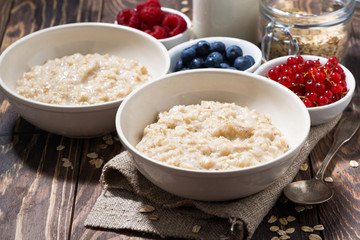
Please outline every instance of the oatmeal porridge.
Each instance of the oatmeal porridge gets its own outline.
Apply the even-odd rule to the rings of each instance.
[[[131,91],[151,78],[146,68],[134,60],[120,58],[116,56],[109,55],[91,54],[84,55],[77,53],[72,55],[47,61],[44,65],[38,65],[31,68],[28,72],[24,73],[22,78],[17,81],[17,86],[16,91],[21,95],[30,99],[46,103],[68,105],[86,105],[107,102],[123,98],[128,95]]]
[[[277,128],[273,125],[268,117],[246,107],[242,107],[233,103],[223,103],[211,101],[202,101],[201,104],[191,105],[177,105],[173,107],[168,111],[159,113],[157,122],[149,125],[145,128],[143,137],[136,147],[140,151],[147,156],[159,161],[175,166],[189,169],[210,170],[227,170],[241,168],[260,164],[276,158],[286,152],[289,148],[288,144],[285,138]]]

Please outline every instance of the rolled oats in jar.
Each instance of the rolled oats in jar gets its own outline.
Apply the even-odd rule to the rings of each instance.
[[[277,57],[296,54],[321,56],[327,58],[331,56],[335,56],[341,61],[347,53],[348,41],[351,29],[351,19],[355,9],[355,0],[296,0],[292,1],[284,0],[260,0],[260,12],[261,16],[260,27],[262,34],[261,46],[264,59],[267,60]]]

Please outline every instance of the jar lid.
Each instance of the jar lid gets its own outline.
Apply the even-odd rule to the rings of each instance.
[[[322,0],[295,0],[291,1],[281,0],[260,0],[260,13],[266,18],[271,21],[275,21],[287,25],[301,28],[303,27],[307,28],[312,27],[324,27],[336,25],[350,19],[353,14],[355,9],[355,4],[360,0],[330,0],[326,1]]]

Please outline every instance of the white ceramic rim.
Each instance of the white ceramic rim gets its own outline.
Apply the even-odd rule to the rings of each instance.
[[[255,172],[266,169],[271,167],[271,165],[278,161],[278,159],[286,157],[301,149],[298,148],[302,146],[307,139],[309,134],[311,125],[309,113],[306,108],[302,101],[289,89],[284,86],[277,83],[273,81],[270,81],[265,77],[251,73],[240,71],[231,71],[232,73],[237,74],[243,74],[247,75],[252,78],[254,77],[261,81],[274,86],[287,93],[292,96],[297,104],[299,104],[299,108],[304,114],[307,128],[303,131],[307,133],[299,143],[298,145],[293,147],[285,153],[278,157],[272,160],[258,165],[245,167],[243,168],[228,170],[210,171],[206,170],[190,169],[182,168],[163,163],[152,159],[143,154],[134,147],[125,137],[120,125],[120,120],[123,108],[125,107],[128,101],[130,101],[133,95],[141,94],[142,89],[146,88],[146,87],[155,82],[148,82],[143,85],[128,95],[128,96],[119,107],[116,114],[115,121],[116,131],[119,136],[120,140],[124,146],[143,158],[147,160],[153,164],[176,171],[187,173],[195,173],[203,175],[213,174],[218,175],[223,175],[223,177],[227,177],[226,174],[235,174],[246,171],[247,173],[251,172]],[[175,75],[186,74],[190,72],[190,71],[182,71],[178,72],[170,73],[158,79],[156,82],[166,81],[167,77]],[[205,69],[197,69],[191,71],[195,72],[209,71],[229,73],[230,71],[223,69],[218,69],[209,68]]]
[[[261,64],[262,60],[262,53],[259,47],[258,47],[254,44],[253,43],[246,40],[237,38],[229,37],[215,36],[211,36],[213,37],[208,37],[193,39],[189,41],[180,44],[170,49],[169,52],[170,58],[176,52],[184,49],[187,47],[197,43],[198,42],[204,40],[210,42],[226,40],[227,41],[235,41],[250,45],[248,46],[251,46],[255,53],[255,54],[251,56],[254,58],[255,62],[251,67],[247,69],[242,71],[241,70],[237,70],[225,69],[228,70],[235,71],[248,72],[252,72],[256,70]],[[222,68],[218,68],[216,69],[220,69]],[[171,69],[169,69],[170,73]],[[193,70],[195,69],[190,69]]]
[[[322,106],[318,106],[307,108],[309,112],[312,112],[318,110],[324,110],[336,106],[340,105],[347,100],[352,97],[356,87],[356,83],[355,79],[353,75],[346,67],[339,63],[339,66],[341,66],[345,73],[347,77],[346,78],[347,85],[353,86],[354,87],[347,89],[349,90],[344,97],[335,102],[332,103],[327,105]],[[287,58],[296,56],[294,55],[290,55],[288,56],[284,56],[273,59],[270,60],[259,66],[259,68],[253,73],[258,74],[257,72],[258,72],[262,71],[268,67],[267,65],[272,63],[276,61],[276,62],[280,61],[285,63]],[[299,55],[302,56],[305,60],[305,58],[309,58],[314,60],[318,59],[324,64],[328,59],[323,57],[312,55]],[[276,65],[280,64],[282,63],[278,63]]]
[[[29,34],[19,39],[6,48],[0,56],[0,65],[4,58],[7,54],[13,48],[22,43],[28,39],[41,34],[48,32],[55,31],[59,29],[67,28],[88,27],[103,27],[126,30],[142,36],[160,47],[166,56],[167,54],[167,50],[163,44],[158,41],[150,35],[142,31],[129,27],[120,25],[116,25],[111,23],[88,22],[86,23],[72,23],[59,25],[39,30],[35,32]],[[76,111],[84,112],[89,111],[94,111],[94,109],[109,109],[115,106],[120,104],[126,97],[122,98],[112,101],[107,102],[88,105],[68,105],[54,104],[44,103],[39,101],[35,101],[24,97],[18,94],[7,86],[0,76],[0,87],[10,95],[11,95],[22,101],[24,105],[25,104],[32,107],[40,109],[44,109],[52,111],[56,111],[58,110],[71,112]],[[170,66],[170,59],[168,58],[166,70],[163,74],[166,74]]]

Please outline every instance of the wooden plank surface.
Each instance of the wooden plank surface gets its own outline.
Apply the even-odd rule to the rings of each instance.
[[[106,162],[122,150],[122,146],[112,134],[113,143],[108,145],[102,137],[84,140],[67,138],[45,132],[33,126],[19,116],[0,92],[0,239],[161,239],[160,237],[129,231],[113,231],[84,228],[84,220],[101,192],[99,181],[101,170],[90,163],[89,153],[95,152]],[[360,136],[358,132],[352,141],[344,146],[331,163],[326,173],[334,179],[333,187],[337,194],[329,201],[298,213],[295,209],[296,205],[290,202],[279,201],[260,224],[253,239],[270,239],[277,234],[269,231],[270,224],[266,221],[272,214],[280,217],[295,216],[296,220],[286,226],[293,227],[297,230],[291,235],[293,239],[308,239],[309,234],[299,230],[302,225],[312,226],[323,223],[325,230],[319,233],[325,240],[342,239],[360,239],[360,185],[359,168],[349,168],[349,159],[359,160],[360,156],[358,148],[360,141]],[[134,0],[75,0],[58,0],[50,1],[28,0],[0,0],[0,26],[1,52],[18,39],[37,30],[61,24],[77,22],[113,22],[118,12],[124,8],[134,7],[138,1]],[[356,77],[360,78],[360,70],[358,66],[360,61],[360,12],[358,8],[352,24],[353,31],[346,64]],[[332,142],[331,132],[315,148],[309,158],[309,170],[298,174],[295,179],[310,178],[317,170]],[[162,6],[180,9],[185,6],[178,0],[161,0]],[[359,110],[360,97],[358,84],[354,98],[348,110],[353,109]],[[187,13],[191,18],[191,1],[188,1],[190,9]],[[60,151],[55,149],[62,144],[64,149]],[[64,167],[67,158],[71,166]]]

